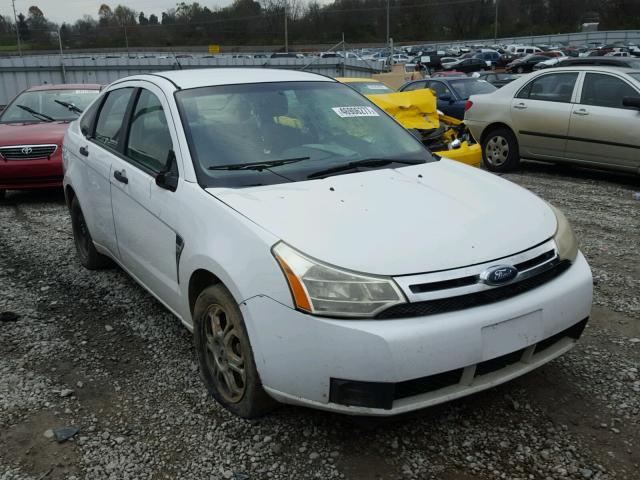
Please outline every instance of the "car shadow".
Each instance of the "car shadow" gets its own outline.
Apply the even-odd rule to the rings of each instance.
[[[636,187],[640,186],[640,175],[629,173],[619,172],[582,167],[575,165],[561,164],[540,162],[531,160],[522,160],[520,166],[520,173],[532,172],[533,173],[543,173],[551,175],[561,175],[567,177],[578,179],[600,181],[606,181],[614,183]]]
[[[63,188],[43,188],[41,189],[19,190],[8,190],[5,197],[0,200],[0,205],[11,205],[9,206],[45,203],[51,203],[63,205],[65,202]]]

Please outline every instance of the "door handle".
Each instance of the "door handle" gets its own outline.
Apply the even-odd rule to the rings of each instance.
[[[514,108],[522,110],[526,109],[527,107],[524,103],[520,103],[515,105],[514,104]]]
[[[115,172],[114,170],[114,178],[118,181],[124,184],[128,184],[128,179],[124,170],[120,171],[116,170]]]
[[[578,115],[583,116],[589,115],[589,112],[584,109],[579,109],[581,110],[574,110],[573,113],[574,115]]]
[[[88,148],[85,146],[81,147],[80,146],[79,153],[82,155],[86,157],[90,156],[89,155]]]

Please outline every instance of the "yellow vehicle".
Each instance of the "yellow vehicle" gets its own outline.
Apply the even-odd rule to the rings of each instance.
[[[416,135],[434,154],[464,163],[471,166],[480,167],[482,155],[480,146],[473,139],[464,123],[457,119],[445,115],[437,110],[437,104],[435,96],[431,90],[425,89],[402,92],[396,92],[383,83],[369,78],[351,78],[341,77],[335,79],[350,86],[365,96],[391,116],[404,127]]]

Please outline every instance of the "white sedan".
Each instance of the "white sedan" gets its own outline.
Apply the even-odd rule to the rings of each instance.
[[[87,268],[98,269],[115,262],[167,307],[192,332],[203,382],[216,400],[233,413],[247,418],[262,414],[279,401],[352,414],[391,415],[418,409],[483,390],[528,372],[569,350],[581,335],[591,311],[592,275],[563,214],[526,190],[489,173],[431,155],[420,142],[361,94],[327,77],[302,72],[278,70],[214,69],[176,71],[128,77],[111,84],[68,130],[64,145],[65,189],[79,261]]]

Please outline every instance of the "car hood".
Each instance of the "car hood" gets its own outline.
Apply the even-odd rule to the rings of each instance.
[[[209,193],[285,242],[308,255],[334,265],[360,272],[384,275],[402,275],[450,269],[490,261],[526,250],[552,237],[556,229],[556,219],[548,205],[529,191],[489,173],[445,159],[437,162],[394,169],[383,169],[331,177],[325,179],[240,189],[210,188]]]
[[[411,91],[384,94],[366,95],[370,100],[391,116],[406,129],[430,130],[438,128],[439,122],[435,97],[429,88]]]
[[[69,126],[69,122],[39,122],[37,123],[14,123],[0,124],[0,146],[13,145],[48,144],[54,144],[61,145],[66,131]]]

